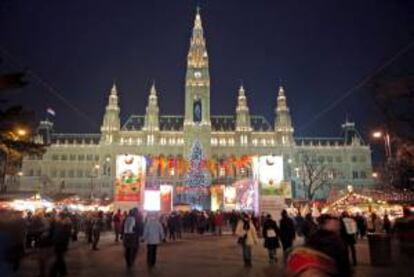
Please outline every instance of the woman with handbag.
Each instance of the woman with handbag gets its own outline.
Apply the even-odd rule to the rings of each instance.
[[[251,258],[251,250],[252,246],[258,242],[258,239],[256,229],[250,217],[247,213],[243,213],[241,218],[238,222],[235,233],[238,237],[238,243],[242,246],[243,254],[243,259],[245,267],[252,267]]]
[[[263,224],[262,235],[264,239],[264,246],[268,251],[269,259],[269,263],[272,264],[276,261],[277,261],[276,252],[277,248],[281,247],[280,246],[279,240],[280,232],[276,222],[272,219],[270,214],[268,214]]]

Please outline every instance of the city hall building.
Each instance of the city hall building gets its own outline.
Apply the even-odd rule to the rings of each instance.
[[[283,87],[275,88],[275,93],[268,103],[274,103],[274,118],[269,121],[264,116],[250,114],[245,89],[240,85],[234,115],[210,115],[210,88],[209,59],[200,14],[196,13],[187,59],[185,82],[185,109],[183,115],[164,115],[157,99],[157,91],[155,85],[150,88],[145,115],[130,115],[126,122],[121,123],[119,99],[123,95],[114,84],[109,92],[107,104],[99,133],[70,134],[53,132],[53,124],[49,119],[39,123],[37,139],[47,144],[47,152],[41,157],[25,157],[21,175],[18,190],[37,190],[48,193],[57,192],[75,193],[87,197],[113,197],[117,171],[116,166],[118,156],[126,154],[145,157],[145,185],[169,184],[173,191],[174,202],[198,201],[183,196],[189,188],[198,189],[202,195],[211,195],[218,186],[226,188],[241,180],[253,178],[254,172],[253,163],[254,157],[267,156],[280,157],[281,182],[290,187],[287,197],[300,198],[304,196],[301,182],[306,174],[302,159],[304,155],[317,164],[324,167],[329,183],[316,197],[326,196],[332,186],[341,187],[351,184],[355,186],[371,185],[372,179],[371,148],[366,145],[356,129],[354,123],[346,122],[342,125],[342,136],[328,138],[296,137],[287,98],[287,93]],[[191,180],[189,172],[195,171],[193,159],[197,160],[197,166],[206,172]]]

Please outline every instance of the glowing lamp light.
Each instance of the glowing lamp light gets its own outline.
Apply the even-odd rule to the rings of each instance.
[[[377,131],[373,132],[372,136],[375,138],[381,138],[382,136],[382,132],[380,131]]]
[[[378,173],[377,172],[373,172],[372,175],[373,178],[378,178]]]
[[[144,193],[144,210],[149,211],[159,211],[160,209],[160,191],[158,190],[145,190]]]
[[[16,134],[21,137],[26,136],[27,134],[27,130],[20,128],[16,130]]]

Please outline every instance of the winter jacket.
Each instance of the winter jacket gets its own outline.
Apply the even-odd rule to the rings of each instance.
[[[164,240],[165,236],[162,225],[161,224],[158,220],[154,219],[148,219],[148,220],[145,225],[144,229],[143,238],[147,243],[147,244],[152,245],[161,243]]]
[[[238,237],[245,238],[245,239],[244,243],[249,246],[251,246],[257,243],[258,241],[258,239],[256,229],[254,226],[254,225],[251,220],[249,220],[248,225],[249,225],[247,231],[244,227],[244,225],[245,225],[243,220],[239,220],[237,225],[235,233]]]

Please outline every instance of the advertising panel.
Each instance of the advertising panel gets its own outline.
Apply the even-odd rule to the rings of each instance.
[[[291,198],[291,191],[290,184],[286,182],[283,182],[284,178],[283,157],[281,156],[276,156],[268,155],[266,156],[255,157],[253,160],[254,177],[259,183],[261,190],[261,195],[274,195],[283,196],[287,198]]]
[[[170,185],[161,185],[160,188],[160,197],[161,205],[160,209],[162,213],[169,213],[172,211],[173,207],[173,198],[172,200],[173,187]]]
[[[236,202],[236,188],[232,186],[226,186],[224,190],[224,203],[225,207],[235,208]]]
[[[224,186],[222,185],[215,185],[211,187],[211,210],[214,211],[220,210],[223,208],[224,202]]]
[[[134,205],[138,206],[141,201],[141,195],[143,187],[145,183],[145,166],[146,168],[145,158],[142,156],[124,154],[126,155],[118,155],[116,159],[116,174],[115,189],[114,198],[115,202],[127,202]]]
[[[160,211],[160,190],[145,190],[144,195],[144,210],[149,211]]]
[[[250,179],[243,179],[238,181],[233,184],[236,190],[236,209],[239,210],[243,210],[256,211],[257,195],[257,186],[256,186],[254,181]]]

